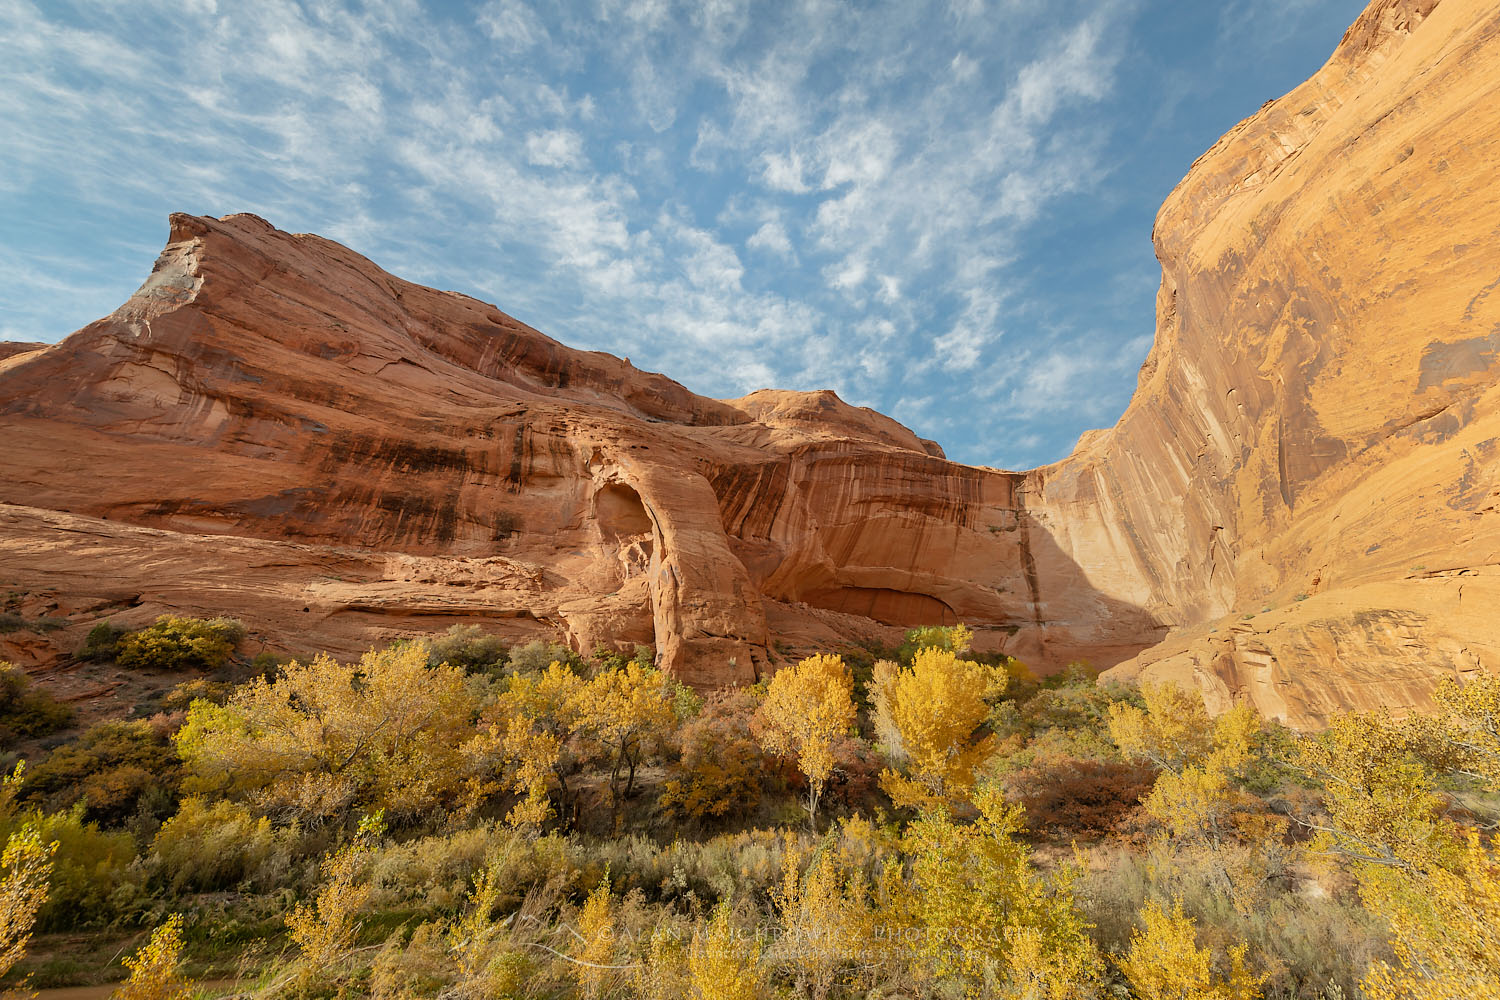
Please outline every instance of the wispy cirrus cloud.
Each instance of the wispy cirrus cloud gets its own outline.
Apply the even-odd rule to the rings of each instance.
[[[1062,0],[1054,6],[967,0],[858,7],[826,0],[783,3],[595,0],[568,5],[496,0],[457,10],[410,0],[229,3],[0,0],[0,239],[0,308],[6,335],[53,339],[114,307],[143,277],[166,211],[255,212],[286,229],[324,232],[407,277],[485,297],[568,343],[626,354],[703,392],[728,396],[768,385],[835,389],[851,401],[892,411],[966,460],[1017,464],[1056,456],[1087,420],[1109,420],[1124,403],[1150,311],[1113,324],[1070,314],[1045,261],[1055,233],[1075,225],[1117,181],[1127,129],[1117,116],[1146,0]],[[1128,266],[1131,302],[1149,303],[1150,277]]]

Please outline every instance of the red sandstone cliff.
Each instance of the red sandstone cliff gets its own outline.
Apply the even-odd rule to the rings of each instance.
[[[1376,0],[1318,76],[1234,129],[1197,162],[1159,214],[1155,237],[1163,269],[1156,342],[1129,410],[1114,429],[1087,435],[1070,459],[1026,474],[960,466],[892,420],[821,393],[759,392],[739,400],[713,401],[607,355],[573,351],[474,299],[408,284],[334,242],[280,232],[254,216],[173,217],[170,241],[148,282],[116,313],[45,349],[0,354],[0,574],[42,610],[136,622],[166,609],[237,614],[280,649],[351,651],[393,635],[479,619],[513,637],[560,629],[582,650],[604,641],[657,643],[665,664],[696,684],[749,680],[775,660],[773,639],[804,649],[925,622],[965,620],[984,641],[1046,668],[1079,657],[1121,673],[1196,681],[1215,704],[1250,696],[1266,713],[1309,725],[1335,706],[1420,703],[1434,678],[1500,663],[1500,628],[1485,614],[1500,595],[1500,388],[1500,73],[1500,11],[1476,0]]]
[[[1016,501],[1018,475],[958,466],[896,422],[823,393],[759,392],[736,402],[706,399],[610,356],[573,351],[476,300],[403,282],[343,247],[241,215],[218,220],[174,215],[169,243],[149,280],[120,310],[50,348],[0,361],[0,432],[5,435],[0,552],[25,589],[56,590],[64,604],[142,618],[170,607],[237,613],[283,649],[356,648],[405,630],[439,628],[462,616],[498,620],[510,634],[560,628],[583,651],[602,641],[657,643],[665,664],[696,684],[750,681],[770,663],[768,636],[806,645],[843,642],[893,626],[964,619],[1033,661],[1096,655],[1112,663],[1158,637],[1151,621],[1128,608],[1109,610]]]

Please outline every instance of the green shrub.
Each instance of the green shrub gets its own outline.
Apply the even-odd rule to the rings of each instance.
[[[120,666],[133,669],[182,670],[190,669],[215,670],[225,665],[234,648],[247,635],[244,626],[236,620],[227,618],[199,619],[163,616],[148,628],[130,633],[120,640],[116,660]]]
[[[28,620],[21,614],[11,611],[0,611],[0,634],[26,630],[39,634],[58,630],[67,624],[64,619],[47,616],[32,620]]]
[[[49,692],[35,687],[26,673],[9,662],[0,661],[0,742],[6,742],[15,737],[33,737],[46,735],[66,726],[71,722],[73,713],[71,708],[56,701]]]
[[[249,882],[265,890],[277,888],[290,865],[294,833],[274,830],[268,818],[255,816],[248,807],[225,799],[211,803],[195,796],[183,800],[178,813],[164,823],[154,838],[148,862],[156,881],[176,891],[191,890],[206,892],[233,889]]]
[[[97,624],[91,629],[77,655],[79,659],[95,662],[114,660],[118,654],[121,639],[127,634],[127,630],[115,626],[107,620]]]
[[[653,649],[649,646],[636,644],[630,657],[611,648],[601,645],[595,649],[592,656],[598,671],[614,671],[626,669],[630,663],[634,662],[644,669],[655,669],[655,655]]]
[[[961,631],[962,627],[933,625],[909,629],[905,634],[904,641],[896,654],[900,662],[909,663],[917,651],[924,648],[933,647],[947,651],[958,652],[954,647],[956,639],[965,646],[964,652],[967,653],[967,645],[959,636],[968,635],[967,630]]]
[[[512,649],[509,656],[510,667],[516,673],[539,673],[545,671],[550,664],[555,661],[574,668],[576,672],[581,672],[582,663],[579,657],[563,645],[538,639]]]
[[[0,843],[25,825],[35,825],[43,842],[58,842],[47,900],[38,915],[36,929],[43,932],[105,925],[139,903],[140,888],[130,877],[129,866],[135,855],[135,840],[127,833],[106,833],[84,818],[82,807],[50,814],[38,809],[17,810],[12,802],[0,801]]]
[[[180,764],[170,741],[147,721],[112,721],[95,725],[75,739],[53,750],[48,756],[27,773],[24,789],[26,797],[51,809],[66,809],[80,804],[87,819],[118,825],[134,817],[144,801],[169,811],[181,781]]]
[[[428,641],[429,664],[435,667],[443,663],[458,667],[470,674],[482,673],[497,674],[508,660],[508,648],[499,637],[486,633],[476,625],[454,625],[444,634]]]

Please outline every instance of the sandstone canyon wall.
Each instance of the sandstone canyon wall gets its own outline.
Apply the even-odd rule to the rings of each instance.
[[[664,665],[697,685],[747,681],[802,651],[893,635],[898,626],[965,620],[982,640],[1045,669],[1081,658],[1125,676],[1165,677],[1200,684],[1216,707],[1241,696],[1293,724],[1313,725],[1338,705],[1420,704],[1435,678],[1500,665],[1500,626],[1488,614],[1500,593],[1500,176],[1500,11],[1477,0],[1376,0],[1315,78],[1238,126],[1198,161],[1161,210],[1154,236],[1163,270],[1154,347],[1130,407],[1115,429],[1087,434],[1068,460],[1023,474],[959,465],[894,421],[824,393],[763,392],[716,401],[607,355],[572,350],[475,299],[406,283],[337,243],[279,231],[254,216],[172,217],[170,239],[149,280],[122,308],[55,345],[0,350],[0,576],[25,613],[67,617],[61,635],[0,635],[0,655],[40,663],[65,651],[99,618],[137,625],[166,610],[239,615],[275,650],[350,653],[393,636],[474,621],[514,639],[557,633],[584,652],[601,643],[654,642]]]
[[[1217,704],[1248,695],[1268,714],[1309,723],[1336,707],[1420,704],[1438,676],[1500,667],[1500,632],[1492,621],[1500,587],[1500,225],[1500,7],[1475,0],[1381,0],[1361,15],[1323,71],[1230,132],[1196,163],[1159,213],[1154,237],[1163,269],[1155,344],[1129,409],[1115,428],[1085,442],[1070,460],[1037,473],[1039,491],[1067,517],[1121,529],[1153,587],[1140,603],[1179,629],[1170,641],[1118,669],[1118,674],[1194,679]]]
[[[1093,593],[1083,572],[1029,520],[1016,492],[1023,475],[957,466],[896,422],[823,393],[758,392],[741,400],[713,401],[607,355],[573,351],[476,300],[403,282],[347,249],[315,236],[291,236],[250,215],[208,219],[178,215],[151,278],[121,309],[54,346],[0,360],[0,431],[5,437],[0,545],[6,586],[50,596],[56,610],[135,623],[167,609],[236,614],[282,651],[327,647],[345,654],[398,634],[479,619],[515,638],[560,631],[585,653],[599,643],[655,643],[665,665],[697,684],[751,681],[773,662],[772,639],[791,651],[891,635],[895,626],[964,619],[986,629],[989,639],[1040,663],[1096,654],[1114,662],[1160,637],[1152,620]]]

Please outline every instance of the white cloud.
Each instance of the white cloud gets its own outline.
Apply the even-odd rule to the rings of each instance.
[[[785,228],[779,221],[773,220],[764,223],[746,241],[747,248],[762,250],[773,255],[790,258],[794,255],[793,247]]]
[[[869,266],[866,261],[856,256],[851,256],[824,272],[830,287],[847,292],[853,292],[859,289],[866,281],[869,275]]]
[[[413,0],[177,4],[160,0],[97,9],[86,28],[27,0],[0,0],[0,133],[15,138],[0,154],[0,207],[36,205],[62,163],[67,197],[107,220],[129,205],[138,213],[255,211],[286,228],[321,231],[416,279],[481,294],[565,340],[624,354],[708,392],[733,392],[770,385],[835,386],[847,399],[887,400],[929,437],[957,412],[954,400],[994,380],[995,341],[1017,339],[1004,290],[1024,280],[1010,268],[1029,226],[1101,177],[1099,147],[1075,140],[1071,115],[1108,98],[1115,81],[1114,22],[1106,12],[1076,22],[1032,12],[1024,42],[1009,44],[1011,14],[973,2],[889,8],[878,15],[832,0],[806,0],[783,8],[726,0],[682,6],[609,0],[567,6],[492,0],[469,14],[435,13]],[[928,406],[900,387],[905,374],[937,371],[955,391]],[[47,319],[29,306],[6,327],[27,330]],[[14,311],[23,296],[0,288],[0,315]],[[1037,379],[1072,381],[1041,357]]]
[[[571,167],[580,165],[583,160],[583,143],[581,135],[571,130],[557,129],[528,135],[526,142],[527,161],[535,165],[550,167]]]
[[[794,193],[806,193],[810,188],[804,176],[805,169],[801,155],[794,150],[785,154],[775,153],[767,153],[763,155],[763,168],[761,172],[761,178],[765,186],[773,190]]]
[[[524,4],[515,0],[493,0],[481,8],[476,18],[477,23],[487,35],[504,49],[513,52],[518,52],[546,42],[549,37],[539,18]]]

